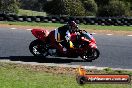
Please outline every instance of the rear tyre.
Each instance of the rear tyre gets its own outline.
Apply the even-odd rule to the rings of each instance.
[[[91,49],[91,51],[85,51],[85,53],[80,57],[85,61],[92,62],[92,60],[94,60],[98,58],[100,54],[99,50],[97,49]]]
[[[29,49],[31,53],[35,56],[41,56],[46,57],[47,55],[47,51],[45,50],[47,50],[45,46],[47,45],[43,44],[45,43],[41,41],[37,39],[37,40],[32,41],[29,46]]]

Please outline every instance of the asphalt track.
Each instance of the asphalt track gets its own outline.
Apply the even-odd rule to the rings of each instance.
[[[123,36],[107,34],[107,35],[94,34],[93,36],[96,38],[97,44],[101,54],[100,57],[92,62],[83,62],[81,58],[50,58],[52,57],[46,58],[35,58],[29,51],[28,47],[31,41],[32,41],[35,39],[33,35],[31,34],[30,29],[24,29],[10,28],[4,27],[6,28],[0,28],[0,60],[18,61],[25,62],[33,62],[40,63],[57,64],[74,65],[92,66],[99,67],[108,67],[115,68],[128,69],[132,69],[132,37],[130,36]]]

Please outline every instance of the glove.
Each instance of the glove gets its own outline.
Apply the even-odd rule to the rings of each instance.
[[[65,38],[67,42],[70,40],[70,32],[68,31],[67,30]]]
[[[66,35],[65,38],[67,42],[70,40],[70,36],[68,35]]]

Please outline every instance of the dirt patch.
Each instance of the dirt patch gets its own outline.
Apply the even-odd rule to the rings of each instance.
[[[51,66],[41,65],[37,65],[25,64],[11,63],[2,62],[1,61],[0,66],[4,67],[8,67],[12,69],[17,68],[23,68],[30,71],[41,72],[51,73],[56,74],[67,74],[74,75],[79,73],[79,70],[80,66],[79,66],[76,68],[71,67],[59,66]],[[85,71],[89,74],[103,74],[112,73],[110,72],[114,73],[118,74],[116,73],[121,73],[121,71],[117,71],[119,70],[115,71],[115,72],[111,70],[111,71],[102,70],[92,69],[88,69]]]
[[[3,28],[7,27],[8,28],[16,28],[20,29],[18,28],[22,29],[26,29],[39,28],[51,30],[52,30],[56,27],[46,27],[34,26],[26,26],[18,25],[6,24],[0,24],[0,27]]]
[[[0,67],[9,68],[10,69],[14,69],[14,68],[18,69],[22,68],[28,71],[41,72],[51,73],[56,74],[61,74],[70,75],[74,75],[79,74],[79,67],[77,68],[70,67],[52,66],[38,65],[25,64],[21,64],[13,63],[0,62]],[[86,73],[91,74],[99,74],[104,73],[104,71],[100,71],[95,69],[90,69],[86,71],[88,72]]]
[[[119,35],[132,35],[132,31],[120,31],[106,30],[102,30],[88,29],[84,29],[86,30],[90,33],[104,34],[108,34]],[[5,28],[4,27],[10,28],[14,28],[15,26],[15,28],[26,29],[39,28],[43,29],[52,30],[56,28],[57,27],[47,27],[33,26],[23,26],[19,25],[5,24],[0,24],[0,28],[1,27]]]

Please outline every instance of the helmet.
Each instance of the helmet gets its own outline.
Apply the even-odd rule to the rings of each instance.
[[[78,30],[78,26],[75,21],[70,21],[66,24],[68,25],[70,30],[73,31],[77,31]]]

